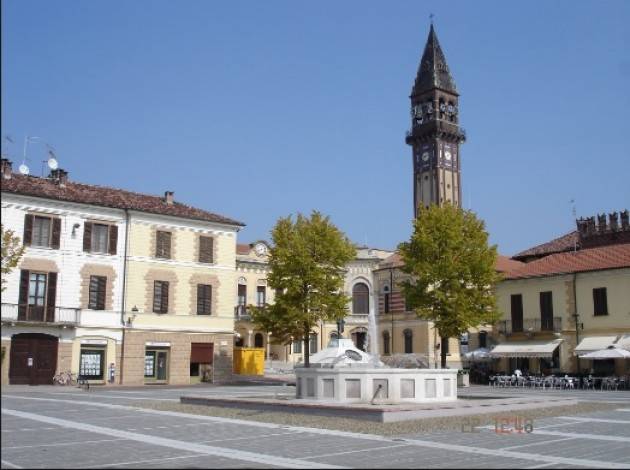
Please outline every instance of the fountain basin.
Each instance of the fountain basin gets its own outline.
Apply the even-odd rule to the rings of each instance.
[[[376,356],[368,354],[356,348],[352,340],[341,338],[332,340],[326,348],[310,357],[310,368],[299,365],[295,367],[296,381],[296,397],[310,400],[352,404],[353,403],[391,404],[445,402],[457,400],[457,369],[419,369],[391,368],[384,365]]]
[[[457,400],[457,369],[398,369],[382,367],[365,367],[361,364],[357,366],[349,365],[340,368],[306,367],[296,367],[296,398],[327,402],[389,404],[447,402]]]

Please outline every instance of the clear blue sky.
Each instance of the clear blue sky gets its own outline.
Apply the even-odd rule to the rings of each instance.
[[[355,241],[389,249],[410,235],[412,208],[411,150],[403,141],[409,122],[409,94],[428,32],[430,12],[435,14],[436,31],[459,89],[461,121],[469,139],[462,149],[464,205],[485,220],[493,242],[508,255],[573,229],[570,200],[575,197],[578,216],[630,207],[630,27],[630,1],[500,1],[223,1],[96,1],[4,0],[2,15],[2,134],[11,134],[17,143],[7,148],[13,160],[20,164],[24,134],[38,136],[55,147],[61,164],[74,180],[157,194],[173,189],[177,200],[243,220],[247,225],[238,240],[249,241],[267,237],[278,216],[320,209]],[[32,144],[29,152],[31,172],[39,176],[46,147]]]

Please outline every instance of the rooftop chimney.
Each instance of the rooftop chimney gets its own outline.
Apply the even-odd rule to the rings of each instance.
[[[6,158],[2,158],[1,161],[1,167],[0,172],[2,176],[2,179],[11,179],[12,175],[12,162]]]
[[[56,170],[51,170],[49,177],[56,183],[61,187],[65,187],[66,184],[68,180],[68,172],[62,169],[54,169]]]
[[[165,191],[165,196],[164,198],[167,205],[173,205],[174,201],[174,192],[172,191]]]

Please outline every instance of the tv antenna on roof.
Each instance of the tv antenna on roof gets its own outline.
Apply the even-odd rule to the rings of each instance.
[[[27,175],[31,172],[29,168],[26,164],[28,143],[39,141],[39,137],[26,135],[24,140],[23,155],[23,159],[22,163],[19,167],[20,174]]]
[[[572,204],[572,214],[574,223],[576,223],[577,217],[576,212],[576,208],[575,199],[573,198],[571,198],[569,202]],[[575,238],[574,236],[574,251],[577,251],[577,234]]]
[[[59,166],[58,161],[54,152],[54,148],[48,144],[46,142],[45,144],[48,149],[48,159],[42,161],[42,178],[44,175],[44,165],[47,164],[50,169],[50,170],[54,170],[58,169]]]
[[[3,138],[3,143],[2,156],[8,156],[8,152],[6,142],[13,144],[14,142],[12,137],[8,134],[5,134]]]

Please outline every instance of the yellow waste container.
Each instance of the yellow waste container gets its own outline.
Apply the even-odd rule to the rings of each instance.
[[[233,355],[233,371],[235,374],[246,375],[264,375],[264,349],[260,348],[234,348]]]

